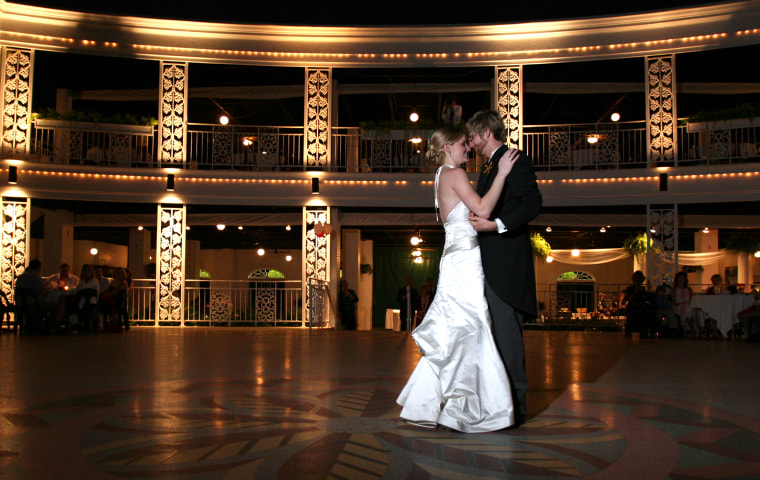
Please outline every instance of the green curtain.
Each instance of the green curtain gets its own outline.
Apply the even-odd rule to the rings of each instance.
[[[385,328],[385,310],[389,308],[400,308],[396,299],[398,290],[406,285],[406,278],[411,277],[413,281],[413,287],[419,292],[421,286],[427,283],[428,278],[432,278],[435,284],[437,284],[442,246],[431,250],[423,250],[423,261],[419,264],[414,263],[411,254],[413,247],[375,247],[373,253],[374,257],[373,274],[373,328]]]

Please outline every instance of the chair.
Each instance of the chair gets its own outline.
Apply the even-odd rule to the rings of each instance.
[[[0,291],[0,329],[2,328],[2,324],[5,317],[7,317],[8,328],[11,329],[12,326],[11,321],[11,315],[15,310],[14,304],[10,302],[5,293],[5,292]],[[18,324],[16,322],[13,326],[14,330],[17,329]]]
[[[75,323],[70,321],[70,325],[79,324],[79,329],[83,331],[94,331],[97,317],[97,305],[98,291],[95,289],[82,289],[77,292],[73,300],[71,310],[67,312],[70,319],[75,319]]]
[[[50,333],[51,327],[46,310],[39,297],[33,290],[26,288],[17,288],[15,291],[15,317],[16,323],[20,328],[21,333],[27,334]]]

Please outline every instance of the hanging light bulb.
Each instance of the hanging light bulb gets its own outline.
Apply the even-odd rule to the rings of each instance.
[[[574,257],[578,257],[580,255],[580,251],[577,249],[572,249],[571,254]]]
[[[422,239],[419,233],[416,233],[418,234],[412,236],[410,240],[411,245],[416,246],[422,243]]]
[[[410,114],[409,118],[412,123],[417,122],[419,119],[420,118],[418,113],[413,109],[411,113]]]

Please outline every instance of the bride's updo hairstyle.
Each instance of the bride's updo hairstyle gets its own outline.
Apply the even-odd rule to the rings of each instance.
[[[445,145],[454,143],[461,139],[465,135],[462,130],[452,127],[446,126],[435,131],[429,139],[428,146],[425,158],[429,162],[441,165],[445,159],[446,153],[444,149]]]

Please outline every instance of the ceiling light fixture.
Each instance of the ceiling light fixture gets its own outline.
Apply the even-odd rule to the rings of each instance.
[[[227,225],[221,224],[217,224],[216,226],[217,230],[221,231],[225,230],[226,226]]]

